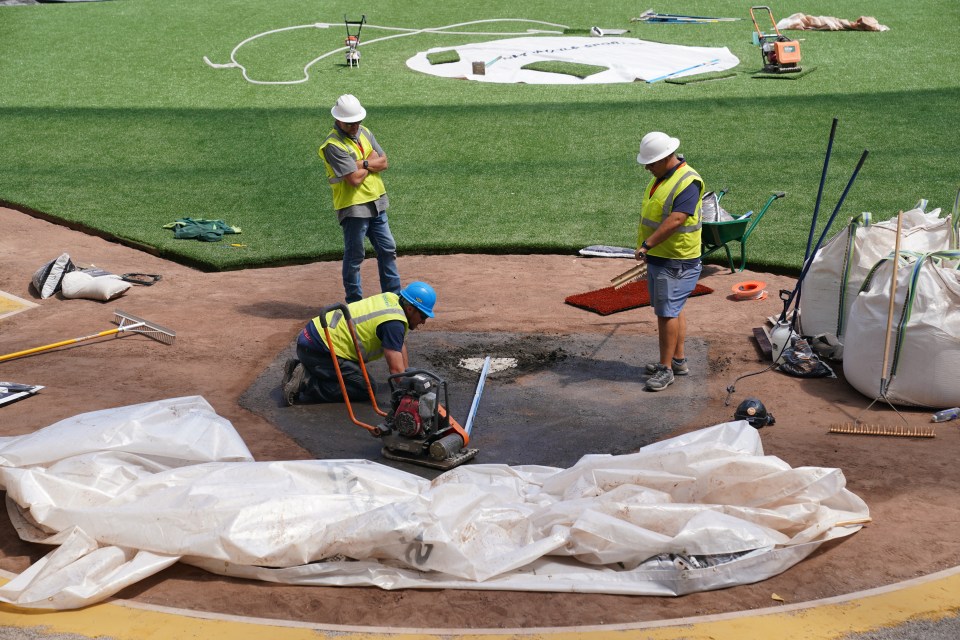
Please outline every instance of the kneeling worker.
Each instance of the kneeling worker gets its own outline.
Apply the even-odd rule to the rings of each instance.
[[[391,374],[401,373],[409,367],[408,354],[405,337],[408,330],[414,330],[434,316],[436,295],[432,287],[424,282],[415,281],[410,283],[397,294],[386,292],[348,304],[348,308],[354,323],[364,364],[384,357]],[[297,342],[297,359],[290,359],[285,363],[282,389],[285,402],[291,406],[299,402],[343,402],[343,396],[319,316],[312,319],[299,334]],[[342,312],[336,309],[328,313],[326,319],[346,389],[350,399],[361,400],[368,397],[368,391],[359,363],[360,358]]]

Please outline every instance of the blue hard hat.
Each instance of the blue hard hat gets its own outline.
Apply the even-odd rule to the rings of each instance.
[[[433,308],[436,302],[436,294],[433,288],[425,282],[419,281],[412,281],[398,294],[431,319],[434,317]]]

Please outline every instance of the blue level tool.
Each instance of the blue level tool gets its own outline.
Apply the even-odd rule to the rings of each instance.
[[[691,24],[733,21],[741,20],[738,18],[710,17],[704,16],[693,16],[680,14],[658,13],[651,10],[646,11],[637,18],[633,18],[631,22],[637,22],[641,21],[645,22],[668,23],[687,23]]]

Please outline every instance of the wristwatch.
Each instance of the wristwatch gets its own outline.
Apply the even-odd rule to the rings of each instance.
[[[646,241],[643,241],[640,246],[648,251],[650,251],[652,247],[649,246]]]
[[[368,169],[369,168],[369,164],[367,160],[364,160],[362,164],[362,165],[364,169]]]

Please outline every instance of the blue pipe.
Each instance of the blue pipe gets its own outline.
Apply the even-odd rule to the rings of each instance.
[[[779,321],[783,322],[791,305],[797,297],[803,280],[811,265],[814,257],[821,246],[845,199],[850,189],[865,161],[868,155],[868,150],[864,150],[857,165],[846,186],[837,204],[827,222],[809,258],[807,259],[799,276],[797,285],[784,306],[784,312]]]
[[[486,377],[489,371],[491,359],[488,355],[485,359],[470,410],[464,426],[464,430],[468,436],[471,434],[473,423],[478,407],[479,402],[483,389]]]

